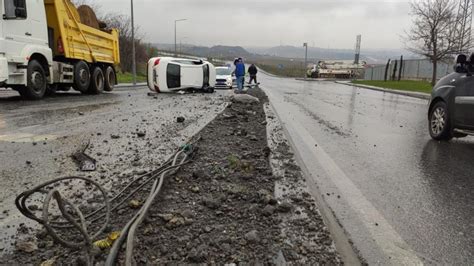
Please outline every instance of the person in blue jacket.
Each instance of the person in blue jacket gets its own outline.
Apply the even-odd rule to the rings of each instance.
[[[235,61],[235,73],[238,91],[241,92],[243,91],[245,79],[245,65],[242,58],[240,58]]]

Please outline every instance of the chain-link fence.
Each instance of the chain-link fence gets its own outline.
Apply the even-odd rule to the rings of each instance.
[[[387,75],[387,80],[398,80],[400,74],[402,81],[403,80],[431,80],[432,76],[433,66],[430,60],[426,59],[411,59],[407,60],[403,60],[402,68],[400,73],[400,60],[392,60],[388,68]],[[369,80],[384,80],[385,78],[386,65],[379,65],[375,66],[366,68],[365,72],[364,79]],[[437,77],[439,79],[448,74],[453,72],[453,64],[444,62],[438,62]]]

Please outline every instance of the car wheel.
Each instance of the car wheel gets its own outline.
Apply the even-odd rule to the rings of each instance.
[[[18,90],[21,96],[26,99],[35,100],[41,99],[45,95],[47,88],[47,80],[44,68],[42,66],[39,62],[35,60],[31,60],[28,64],[27,71],[27,87],[20,87]]]
[[[74,69],[74,82],[73,87],[74,89],[83,93],[87,93],[91,82],[91,76],[89,67],[86,62],[82,61],[80,61],[75,64]]]
[[[99,67],[95,67],[92,74],[92,78],[89,90],[88,92],[91,94],[99,94],[103,92],[104,90],[104,75],[102,69]]]
[[[216,90],[212,87],[207,87],[205,90],[205,92],[210,93],[214,93],[215,91]]]
[[[429,131],[432,138],[436,140],[449,140],[453,138],[451,130],[451,124],[448,110],[447,106],[445,102],[439,101],[441,102],[436,103],[431,110],[429,117]]]

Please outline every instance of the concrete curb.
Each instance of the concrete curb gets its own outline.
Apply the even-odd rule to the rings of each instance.
[[[350,86],[366,89],[383,92],[401,95],[420,99],[429,100],[431,99],[431,95],[426,93],[416,92],[412,92],[397,90],[389,89],[378,87],[366,85],[354,84],[350,82],[344,81],[335,81],[335,83]]]
[[[134,85],[131,83],[122,83],[115,86],[115,88],[129,88],[138,87],[142,87],[147,85],[148,84],[144,82],[142,83],[138,83],[135,85]]]

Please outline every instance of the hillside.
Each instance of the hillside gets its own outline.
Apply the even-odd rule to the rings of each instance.
[[[185,54],[188,54],[201,57],[211,58],[215,58],[232,59],[238,57],[246,57],[244,58],[252,57],[252,54],[250,53],[242,47],[238,46],[231,46],[217,45],[212,47],[198,46],[184,44],[182,45],[178,45],[178,50]],[[174,44],[154,44],[158,49],[170,51],[174,51]]]

